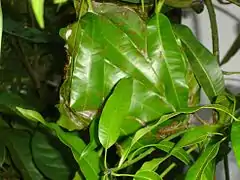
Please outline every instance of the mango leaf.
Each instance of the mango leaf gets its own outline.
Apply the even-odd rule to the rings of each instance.
[[[133,81],[133,92],[131,102],[130,110],[129,114],[125,120],[121,127],[121,135],[124,136],[131,134],[135,132],[140,128],[145,126],[146,124],[151,122],[155,120],[163,115],[174,111],[174,107],[164,98],[160,96],[156,93],[150,90],[137,81]]]
[[[104,148],[108,149],[110,147],[116,142],[120,134],[120,128],[124,119],[127,115],[128,114],[131,101],[133,81],[130,79],[122,79],[116,86],[112,94],[109,98],[104,106],[100,119],[98,133],[99,139]]]
[[[206,167],[203,172],[201,179],[202,180],[214,180],[216,169],[216,161],[214,158]]]
[[[73,176],[73,180],[83,180],[83,179],[78,172],[76,172],[74,178]]]
[[[44,28],[44,0],[31,0],[31,1],[33,12],[40,27],[43,28]]]
[[[187,107],[188,99],[188,88],[186,80],[187,70],[186,63],[179,46],[173,33],[170,22],[164,15],[160,14],[159,16],[156,16],[151,19],[150,20],[147,25],[148,35],[148,54],[151,61],[152,65],[160,80],[159,82],[159,86],[164,86],[160,89],[164,89],[166,94],[167,100],[177,109]]]
[[[146,170],[151,171],[155,171],[158,167],[165,159],[164,157],[159,157],[161,158],[155,158],[149,161],[145,161],[143,165],[141,167],[139,171],[143,171]]]
[[[47,135],[37,131],[33,136],[31,145],[32,151],[33,159],[38,169],[48,178],[53,180],[62,179],[68,179],[72,174],[74,171],[74,164],[69,164],[71,163],[70,159],[71,155],[65,148],[62,144],[58,143],[58,140],[52,136]],[[64,157],[63,155],[64,152]],[[68,158],[63,158],[66,157]]]
[[[187,146],[193,145],[201,142],[209,138],[213,135],[217,133],[220,127],[219,125],[202,125],[204,126],[199,126],[188,129],[187,131],[181,139],[176,145],[175,148],[181,148]]]
[[[203,173],[205,169],[211,162],[216,156],[218,152],[220,145],[222,141],[220,141],[214,144],[209,144],[204,151],[197,160],[194,164],[195,165],[191,166],[187,173],[186,178],[184,179],[189,180],[201,180],[203,175]]]
[[[17,131],[7,130],[9,131],[5,131],[4,136],[6,137],[5,141],[7,148],[9,151],[14,164],[20,172],[24,180],[28,180],[37,179],[41,180],[45,179],[41,173],[39,171],[32,160],[32,156],[30,147],[30,136],[28,133],[21,131]]]
[[[215,57],[198,41],[189,28],[183,25],[174,25],[173,28],[175,33],[182,41],[185,44],[186,48],[186,53],[188,57],[188,60],[198,81],[211,101],[213,97],[214,97],[224,92],[224,82],[223,75]]]
[[[146,170],[142,170],[144,171],[139,171],[135,174],[134,179],[135,180],[151,180],[149,179],[154,180],[161,180],[162,178],[156,173],[152,171]]]
[[[83,152],[83,153],[78,161],[80,168],[86,179],[97,180],[98,180],[100,175],[101,169],[100,167],[101,163],[99,155],[95,151],[88,149],[88,150]]]
[[[232,124],[231,133],[231,140],[234,153],[238,166],[240,167],[240,142],[239,144],[240,140],[240,133],[239,135],[240,129],[240,122],[235,122]]]

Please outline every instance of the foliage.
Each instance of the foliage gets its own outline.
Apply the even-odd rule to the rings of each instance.
[[[213,34],[217,31],[214,11],[211,0],[205,0],[212,26],[214,48],[212,53],[201,44],[188,27],[176,22],[175,15],[181,20],[181,14],[175,14],[177,8],[190,8],[199,14],[202,10],[204,2],[188,0],[179,1],[175,0],[144,1],[128,0],[102,2],[98,1],[56,0],[52,2],[41,0],[8,1],[2,0],[3,17],[0,13],[0,24],[3,36],[1,48],[2,52],[0,64],[1,81],[0,88],[0,178],[32,180],[39,179],[85,179],[89,180],[106,179],[184,179],[191,180],[214,179],[216,166],[219,161],[226,158],[229,151],[229,146],[231,142],[239,167],[240,163],[239,130],[239,96],[228,91],[224,83],[224,73],[221,69],[218,57],[218,37]],[[228,52],[222,64],[227,62],[235,54],[239,47],[238,37]],[[211,109],[211,120],[203,120],[197,115],[201,109]],[[210,104],[199,105],[201,88],[210,100]],[[229,1],[237,5],[236,1]]]

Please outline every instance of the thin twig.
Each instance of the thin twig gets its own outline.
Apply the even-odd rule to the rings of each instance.
[[[225,75],[240,75],[240,72],[231,72],[223,71],[221,72]]]
[[[220,60],[219,59],[219,45],[218,30],[216,16],[214,8],[211,0],[205,0],[205,2],[208,12],[211,26],[212,36],[212,43],[213,53],[216,57],[219,63]]]
[[[20,58],[21,61],[28,73],[33,82],[34,85],[38,93],[39,93],[39,92],[41,85],[40,81],[39,80],[37,75],[30,64],[27,58],[26,57],[24,49],[22,46],[21,40],[17,39],[16,40],[16,46],[17,44],[16,48],[18,48],[19,52],[21,57]]]
[[[236,6],[240,6],[240,3],[234,0],[227,0],[233,4],[238,5]]]
[[[173,163],[166,169],[160,174],[160,176],[163,180],[164,175],[165,177],[167,173],[168,174],[173,168],[177,166],[177,165],[175,162]],[[197,148],[197,146],[195,145],[193,146],[189,149],[187,151],[188,155],[189,154]]]
[[[210,123],[208,123],[204,120],[197,114],[195,112],[194,116],[196,117],[196,121],[197,119],[201,124],[206,125]]]

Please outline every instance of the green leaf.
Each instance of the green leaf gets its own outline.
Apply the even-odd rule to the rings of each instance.
[[[232,124],[231,133],[231,140],[234,153],[238,166],[240,167],[240,132],[239,134],[240,130],[240,122],[235,122]]]
[[[158,167],[158,166],[166,159],[162,157],[160,158],[155,158],[149,161],[145,161],[143,165],[141,167],[139,171],[143,171],[146,170],[151,171],[155,171]]]
[[[53,180],[64,179],[68,179],[72,173],[72,171],[74,167],[69,164],[72,161],[69,161],[71,154],[68,153],[63,145],[59,143],[57,139],[50,135],[45,134],[38,132],[36,132],[33,137],[32,140],[31,146],[32,150],[33,159],[38,169],[48,178]]]
[[[74,177],[73,180],[82,180],[82,178],[78,172],[76,172]]]
[[[144,171],[139,171],[135,174],[134,179],[135,180],[161,180],[162,178],[156,173],[152,171],[146,170],[142,170]]]
[[[100,157],[99,157],[98,153],[90,149],[84,151],[81,156],[79,160],[78,161],[80,168],[86,179],[97,180],[99,179],[100,174],[101,170],[100,166],[102,162],[101,161]]]
[[[188,88],[186,80],[187,70],[186,63],[173,32],[169,21],[164,15],[160,14],[159,16],[156,16],[151,19],[150,20],[147,25],[148,35],[147,44],[148,42],[148,54],[155,72],[158,76],[159,79],[158,84],[161,90],[165,89],[165,95],[170,103],[177,109],[187,107],[188,99]]]
[[[213,97],[214,97],[224,92],[225,87],[224,86],[224,82],[223,75],[216,59],[196,38],[188,27],[181,25],[174,25],[174,31],[176,35],[180,38],[185,45],[186,47],[186,53],[188,57],[188,60],[198,81],[211,101]]]
[[[187,173],[186,178],[184,179],[189,180],[201,180],[203,175],[203,173],[206,168],[216,156],[218,152],[220,145],[222,141],[220,141],[215,144],[212,144],[208,145],[204,151],[197,160],[194,164],[195,165],[191,166]]]
[[[202,125],[204,126],[199,126],[188,129],[187,131],[181,139],[176,145],[175,148],[181,148],[187,146],[193,145],[201,142],[207,139],[208,138],[212,137],[212,135],[216,134],[218,131],[220,127],[219,125]]]
[[[12,161],[13,159],[14,164],[20,172],[24,180],[28,180],[37,179],[41,180],[45,179],[39,171],[32,160],[32,156],[30,146],[30,136],[28,133],[21,131],[12,131],[10,130],[4,133],[4,134],[6,138],[6,145],[11,155]]]
[[[133,81],[133,92],[131,102],[130,110],[129,114],[125,120],[121,127],[121,135],[125,136],[133,133],[140,128],[162,116],[163,115],[174,111],[174,107],[164,98],[160,96],[156,93],[152,91],[151,91],[143,85],[137,81]]]
[[[44,28],[44,0],[31,0],[31,1],[33,12],[40,27],[43,28]]]
[[[203,172],[201,179],[202,180],[214,180],[216,168],[216,161],[214,158],[206,167]]]
[[[122,79],[116,86],[112,94],[109,98],[104,106],[103,111],[100,118],[99,125],[98,133],[99,139],[104,148],[108,148],[112,146],[117,140],[120,134],[120,129],[123,121],[126,117],[129,112],[129,109],[131,101],[132,93],[133,83],[132,79]]]

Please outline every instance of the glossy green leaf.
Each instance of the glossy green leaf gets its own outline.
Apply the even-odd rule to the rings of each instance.
[[[24,180],[29,180],[36,179],[43,180],[44,178],[42,174],[39,171],[32,160],[32,155],[30,147],[30,136],[28,133],[21,131],[6,131],[8,132],[4,133],[5,137],[6,145],[9,151],[14,164],[20,172]]]
[[[218,152],[220,145],[222,141],[220,141],[215,144],[212,144],[208,145],[204,151],[205,152],[202,152],[200,156],[194,164],[195,165],[191,166],[187,173],[186,178],[184,179],[189,180],[201,180],[203,175],[203,173],[205,169],[211,162],[216,156]]]
[[[139,171],[141,170],[142,171],[146,170],[153,171],[154,171],[158,168],[159,164],[160,164],[166,159],[162,157],[160,158],[155,158],[149,161],[145,161],[143,165],[141,167]]]
[[[115,87],[113,92],[105,104],[100,118],[99,125],[98,133],[99,139],[104,148],[108,148],[112,146],[117,140],[120,134],[120,130],[122,123],[126,117],[129,112],[130,105],[131,101],[133,85],[133,83],[132,79],[122,79]]]
[[[187,70],[186,62],[182,55],[182,53],[175,37],[172,30],[171,25],[168,19],[164,15],[160,14],[159,16],[156,16],[151,19],[150,20],[147,25],[148,35],[147,44],[148,42],[148,54],[152,64],[154,70],[158,76],[160,89],[164,89],[165,95],[170,103],[177,109],[187,107],[188,97],[188,88],[186,80]]]
[[[240,122],[235,122],[232,124],[231,133],[231,140],[234,153],[238,166],[240,167],[240,132],[239,134],[240,130]]]
[[[44,0],[31,0],[31,1],[33,12],[40,27],[43,28],[44,28]]]
[[[216,160],[214,159],[209,163],[208,164],[204,170],[202,176],[201,175],[201,180],[214,180],[216,169]]]
[[[217,133],[220,127],[219,125],[202,125],[204,126],[199,126],[191,128],[188,130],[187,131],[181,139],[177,144],[175,147],[175,148],[179,148],[196,144],[201,142],[207,139],[208,138],[212,137],[213,135]]]
[[[196,38],[188,27],[181,25],[176,25],[172,27],[174,27],[174,31],[176,35],[180,38],[185,45],[186,47],[186,53],[188,57],[189,62],[198,81],[211,101],[213,97],[214,97],[224,92],[224,82],[223,75],[216,59]]]
[[[133,81],[133,92],[131,102],[130,110],[129,114],[125,120],[121,127],[121,135],[128,135],[133,133],[140,128],[145,126],[146,124],[151,122],[155,120],[163,115],[167,113],[173,112],[174,108],[166,99],[160,96],[156,93],[152,91],[151,91],[143,85],[137,81]]]
[[[72,171],[74,167],[72,165],[72,168],[66,159],[70,159],[71,154],[67,153],[66,149],[65,152],[64,149],[63,145],[57,142],[58,140],[52,136],[46,135],[42,133],[38,132],[36,132],[33,137],[32,140],[31,146],[32,150],[33,159],[38,169],[48,178],[53,180],[64,179],[68,179],[72,173],[71,171]],[[63,156],[67,157],[65,160]]]
[[[80,166],[80,168],[86,179],[97,180],[99,179],[100,174],[101,170],[100,166],[102,162],[101,161],[100,157],[99,157],[98,153],[90,149],[89,149],[85,151],[84,150],[78,162]]]
[[[73,180],[83,180],[79,173],[77,172],[76,171],[74,178],[73,176]]]
[[[152,171],[146,170],[142,170],[144,171],[139,171],[135,174],[134,179],[135,180],[161,180],[162,178],[156,173]]]

